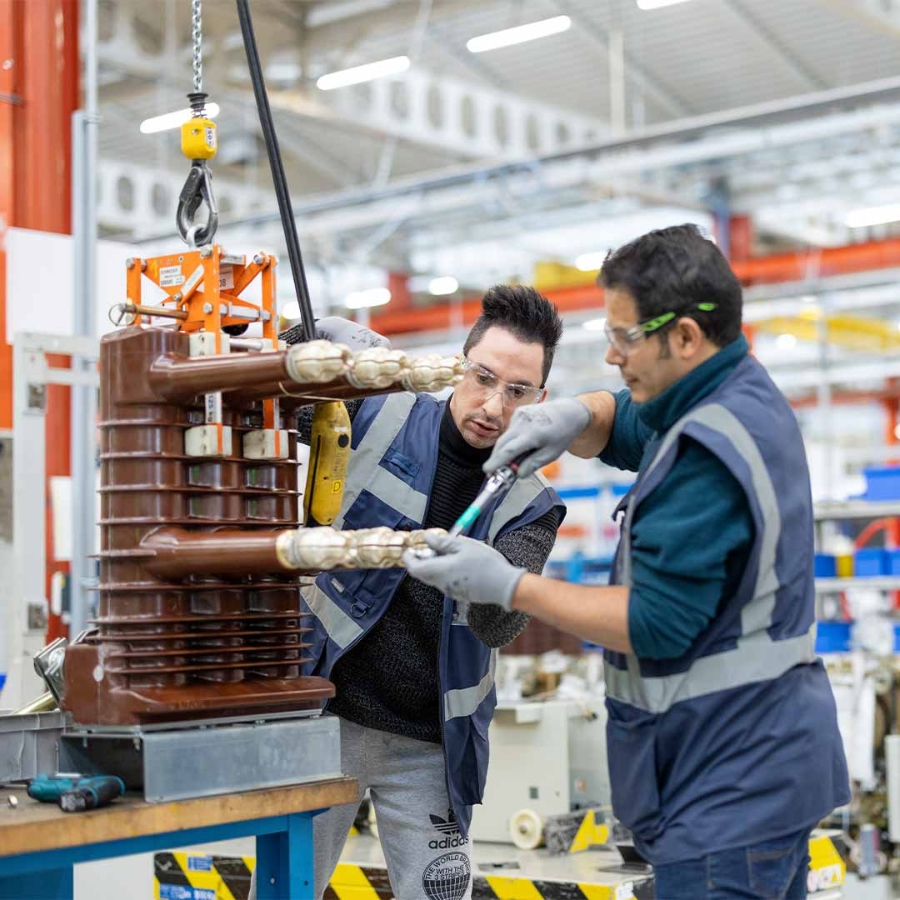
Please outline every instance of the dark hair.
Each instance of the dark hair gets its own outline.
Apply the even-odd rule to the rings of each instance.
[[[742,307],[742,288],[724,256],[713,242],[704,237],[696,225],[686,224],[650,232],[608,254],[598,277],[598,284],[606,288],[625,290],[635,299],[640,321],[671,312],[694,319],[708,339],[720,348],[736,339],[741,333]],[[705,311],[696,309],[699,303],[715,303],[715,309]]]
[[[531,287],[516,285],[495,285],[486,292],[482,301],[482,312],[467,336],[463,349],[465,354],[482,340],[487,330],[492,327],[504,328],[524,343],[541,343],[544,349],[544,357],[541,387],[546,383],[552,364],[556,348],[561,338],[563,326],[558,313],[557,307]]]

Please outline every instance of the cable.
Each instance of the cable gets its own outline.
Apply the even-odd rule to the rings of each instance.
[[[249,8],[248,0],[236,0],[245,51],[268,156],[286,242],[291,271],[301,315],[301,321],[306,340],[313,340],[315,336],[314,319],[290,196],[268,99]]]

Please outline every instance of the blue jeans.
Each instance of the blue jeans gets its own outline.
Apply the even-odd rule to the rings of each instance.
[[[778,839],[767,841],[745,847],[717,852],[701,858],[654,867],[656,900],[807,900],[808,846],[811,830],[807,829]]]

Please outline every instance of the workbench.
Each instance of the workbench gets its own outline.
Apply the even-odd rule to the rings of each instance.
[[[73,866],[78,863],[131,854],[243,837],[256,836],[258,900],[313,900],[313,815],[334,805],[358,802],[358,782],[348,777],[307,784],[164,803],[147,803],[138,794],[124,796],[106,808],[80,813],[64,813],[55,804],[32,801],[23,790],[0,789],[0,900],[74,900]],[[19,806],[12,808],[7,799],[14,793]]]

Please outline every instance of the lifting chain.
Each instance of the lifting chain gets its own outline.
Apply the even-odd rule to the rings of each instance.
[[[202,93],[202,0],[192,0],[192,33],[193,55],[193,89],[195,93]]]
[[[188,95],[192,111],[192,118],[182,125],[181,142],[182,152],[191,162],[191,169],[180,195],[176,216],[177,228],[183,240],[190,246],[201,246],[212,242],[218,223],[218,213],[212,189],[212,174],[206,162],[214,157],[217,149],[216,125],[206,115],[206,103],[207,95],[202,89],[202,0],[192,0],[193,91]],[[199,225],[195,220],[196,213],[204,202],[208,210],[207,222]]]

